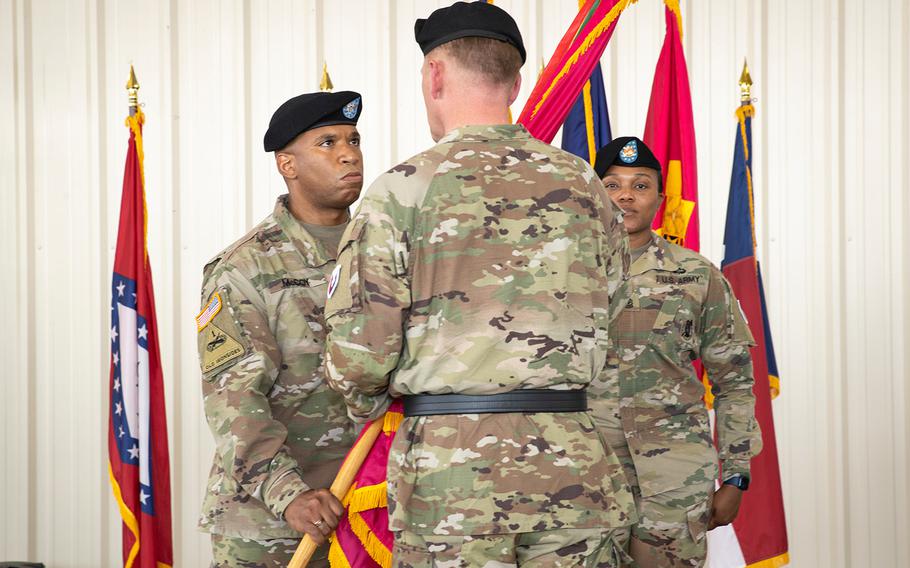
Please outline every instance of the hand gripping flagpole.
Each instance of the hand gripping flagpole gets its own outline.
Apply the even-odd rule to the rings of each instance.
[[[346,495],[353,483],[355,477],[381,432],[383,427],[383,419],[379,418],[371,423],[359,438],[357,444],[350,450],[330,488],[330,492],[340,501]],[[305,535],[289,563],[288,568],[305,568],[318,547],[309,535]]]

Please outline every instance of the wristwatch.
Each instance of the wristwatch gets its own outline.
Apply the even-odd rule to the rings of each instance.
[[[731,485],[743,491],[747,491],[750,484],[750,477],[742,475],[737,474],[727,479],[723,483],[723,485]]]

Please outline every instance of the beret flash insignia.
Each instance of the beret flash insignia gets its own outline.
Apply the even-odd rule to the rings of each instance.
[[[354,119],[357,114],[358,109],[360,104],[360,96],[347,104],[343,107],[342,112],[345,117],[349,119]]]
[[[637,142],[634,140],[632,140],[621,149],[619,156],[622,161],[627,164],[634,163],[638,158],[638,151]]]

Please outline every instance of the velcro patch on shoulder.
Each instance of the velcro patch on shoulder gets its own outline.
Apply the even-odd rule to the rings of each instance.
[[[208,323],[206,333],[200,335],[200,350],[202,357],[202,372],[207,373],[240,357],[244,354],[244,349],[239,342],[213,323]]]
[[[214,318],[218,314],[222,308],[223,304],[220,294],[215,292],[209,302],[196,317],[197,331],[201,332]]]

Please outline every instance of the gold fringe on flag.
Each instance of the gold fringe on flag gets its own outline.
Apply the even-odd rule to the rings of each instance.
[[[148,255],[147,245],[148,237],[148,217],[147,206],[145,196],[144,153],[141,128],[145,121],[145,117],[138,105],[135,110],[135,114],[128,116],[125,121],[125,125],[129,127],[134,136],[141,180],[143,202],[144,242],[146,261],[147,263]]]
[[[140,537],[138,521],[133,513],[125,503],[123,499],[120,487],[109,463],[108,467],[110,483],[124,524],[129,528],[135,539],[124,565],[127,568],[132,567],[138,554],[140,546]]]
[[[373,532],[359,513],[350,512],[349,519],[352,531],[357,537],[370,557],[384,568],[391,568],[392,562],[392,553]]]
[[[665,4],[668,9],[676,16],[677,22],[680,37],[681,41],[683,37],[683,27],[681,11],[680,7],[679,0],[665,0]]]
[[[388,506],[387,495],[387,482],[384,481],[378,484],[359,488],[354,491],[347,505],[351,513],[358,513],[364,511]]]
[[[553,79],[547,89],[543,94],[531,114],[532,119],[535,116],[551,93],[560,79],[567,75],[569,71],[578,61],[580,57],[586,53],[597,39],[604,33],[605,33],[622,12],[629,5],[637,2],[637,0],[621,0],[610,10],[604,18],[585,38],[582,43],[569,58],[565,63],[562,68]]]
[[[352,568],[337,539],[333,533],[330,537],[330,546],[328,554],[328,560],[331,568]]]
[[[404,417],[402,413],[389,411],[384,415],[382,431],[386,434],[391,434],[396,433],[402,422]]]
[[[779,568],[788,564],[790,561],[788,552],[784,554],[751,564],[750,564],[745,568]]]

